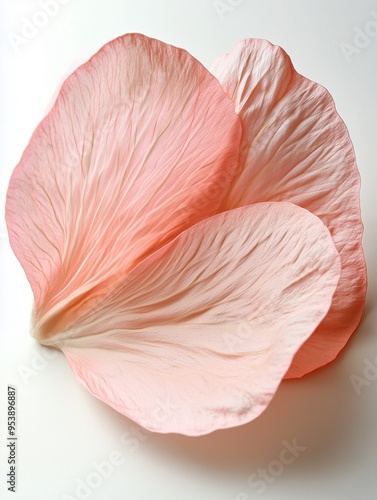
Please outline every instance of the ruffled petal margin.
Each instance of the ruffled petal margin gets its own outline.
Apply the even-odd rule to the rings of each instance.
[[[196,60],[183,50],[141,35],[134,34],[120,37],[105,46],[66,80],[52,109],[36,130],[11,178],[7,197],[6,216],[11,244],[27,275],[35,297],[34,334],[43,338],[66,328],[103,296],[139,262],[191,225],[215,213],[234,175],[238,160],[241,125],[230,98],[225,94],[218,81]]]
[[[341,257],[342,273],[329,313],[314,333],[296,354],[286,378],[300,377],[332,361],[345,345],[359,324],[364,306],[366,291],[366,271],[362,245],[363,226],[361,221],[359,196],[360,181],[354,153],[347,129],[336,111],[332,98],[324,88],[299,74],[295,70],[288,55],[279,47],[261,39],[250,39],[240,42],[230,53],[216,61],[212,71],[232,99],[243,124],[243,131],[239,169],[221,209],[226,210],[254,203],[270,201],[288,201],[305,208],[320,218],[330,231]]]
[[[257,417],[271,401],[296,352],[312,333],[328,311],[340,274],[339,256],[327,229],[319,219],[305,210],[289,203],[262,203],[225,212],[201,222],[183,232],[175,239],[137,265],[124,281],[73,328],[44,342],[62,349],[77,378],[95,396],[143,426],[153,431],[198,435],[248,422]]]

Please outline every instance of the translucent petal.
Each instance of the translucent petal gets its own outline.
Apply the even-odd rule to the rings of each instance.
[[[122,283],[73,328],[49,340],[46,345],[54,345],[63,350],[76,376],[92,394],[145,427],[158,432],[176,432],[195,435],[248,422],[257,416],[266,408],[290,365],[296,351],[311,334],[328,311],[340,274],[339,256],[328,231],[319,219],[303,209],[288,203],[263,203],[226,212],[203,221],[183,232],[174,240],[142,261]]]
[[[213,72],[233,100],[243,124],[243,135],[241,143],[241,155],[238,173],[221,208],[229,209],[253,203],[269,201],[289,201],[305,208],[320,218],[329,229],[341,257],[342,275],[329,313],[315,332],[296,355],[287,377],[299,377],[332,361],[344,346],[358,325],[363,311],[366,289],[366,275],[362,244],[362,227],[359,199],[360,182],[353,149],[346,127],[336,111],[332,98],[324,88],[296,72],[287,54],[279,47],[271,44],[265,40],[249,39],[238,44],[233,51],[218,60],[213,67]]]
[[[123,276],[147,255],[175,237],[182,230],[215,212],[233,176],[237,163],[241,126],[230,98],[225,94],[217,80],[197,61],[183,50],[140,35],[126,35],[108,44],[66,80],[52,109],[36,130],[11,178],[7,199],[6,215],[11,244],[30,281],[35,297],[35,336],[43,338],[66,327],[88,308],[96,296],[100,299]]]

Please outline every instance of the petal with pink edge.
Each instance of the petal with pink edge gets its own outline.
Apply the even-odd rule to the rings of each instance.
[[[336,111],[332,98],[324,88],[300,75],[295,70],[288,55],[279,47],[258,39],[248,39],[238,44],[233,51],[216,62],[212,70],[233,101],[243,124],[240,167],[222,208],[229,209],[253,203],[271,201],[289,201],[305,208],[320,218],[329,229],[341,257],[342,273],[329,313],[314,333],[296,354],[286,378],[299,377],[332,361],[342,349],[358,325],[363,311],[366,291],[366,273],[362,245],[362,226],[359,201],[360,182],[353,149],[346,127]]]
[[[119,286],[70,330],[43,341],[47,345],[54,345],[63,350],[76,376],[92,394],[150,430],[197,435],[245,423],[257,417],[268,405],[291,363],[294,354],[313,331],[328,311],[340,274],[339,256],[328,230],[319,219],[304,209],[289,203],[262,203],[225,212],[201,222],[183,232],[175,239],[137,265]]]
[[[6,216],[11,244],[27,275],[35,296],[34,328],[50,336],[88,308],[96,294],[100,298],[119,279],[147,255],[172,239],[184,229],[215,212],[234,174],[237,164],[241,126],[230,98],[225,94],[218,81],[186,51],[137,34],[120,37],[105,46],[66,80],[51,111],[37,128],[11,179],[7,197]]]

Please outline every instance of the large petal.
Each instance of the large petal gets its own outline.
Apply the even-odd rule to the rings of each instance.
[[[319,219],[303,209],[288,203],[267,203],[240,208],[220,214],[199,223],[180,234],[177,238],[141,262],[118,287],[74,327],[43,342],[63,350],[76,376],[90,392],[117,410],[151,430],[195,435],[248,422],[260,414],[269,403],[300,345],[308,338],[327,312],[340,274],[339,256],[328,231]]]
[[[232,178],[237,165],[241,126],[231,101],[215,78],[197,61],[183,50],[137,34],[121,37],[106,45],[90,60],[69,77],[63,85],[54,107],[38,127],[13,174],[8,191],[6,214],[11,244],[27,275],[35,296],[35,327],[48,336],[86,309],[95,294],[100,295],[138,262],[191,225],[215,212]]]
[[[287,375],[288,378],[299,377],[332,361],[344,346],[358,325],[363,311],[366,289],[365,263],[361,244],[363,227],[360,216],[359,193],[359,177],[352,145],[346,127],[336,111],[332,98],[324,88],[300,75],[295,70],[287,54],[280,48],[264,40],[250,39],[242,42],[230,53],[216,62],[213,71],[233,101],[243,123],[240,168],[222,208],[227,209],[264,201],[290,201],[307,209],[319,217],[330,230],[341,257],[342,275],[329,313],[313,335],[298,352]]]

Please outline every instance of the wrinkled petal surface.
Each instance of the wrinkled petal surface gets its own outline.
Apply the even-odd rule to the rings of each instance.
[[[183,232],[175,239],[137,265],[125,280],[72,329],[47,341],[47,345],[55,345],[63,350],[76,376],[92,394],[150,430],[196,435],[248,422],[257,416],[266,408],[288,368],[296,351],[311,334],[327,312],[340,275],[339,257],[328,230],[319,219],[303,209],[289,203],[262,203],[225,212],[201,222]]]
[[[305,208],[320,218],[329,229],[341,257],[342,273],[332,306],[327,316],[295,356],[286,378],[299,377],[328,363],[336,357],[358,325],[363,311],[366,289],[366,277],[364,257],[361,245],[363,227],[360,216],[359,195],[359,177],[352,145],[346,127],[336,111],[332,98],[324,88],[300,75],[295,70],[287,54],[279,47],[258,39],[249,39],[238,44],[234,50],[216,62],[212,70],[234,102],[236,110],[242,120],[243,130],[239,171],[222,207],[224,210],[264,201],[289,201]]]
[[[13,250],[23,266],[33,289],[35,300],[35,336],[42,338],[58,331],[87,309],[96,297],[100,298],[119,279],[147,255],[172,239],[184,229],[215,212],[236,169],[241,126],[231,101],[215,78],[197,61],[183,50],[140,35],[126,35],[108,44],[66,80],[51,111],[38,127],[13,174],[8,191],[6,217]]]

